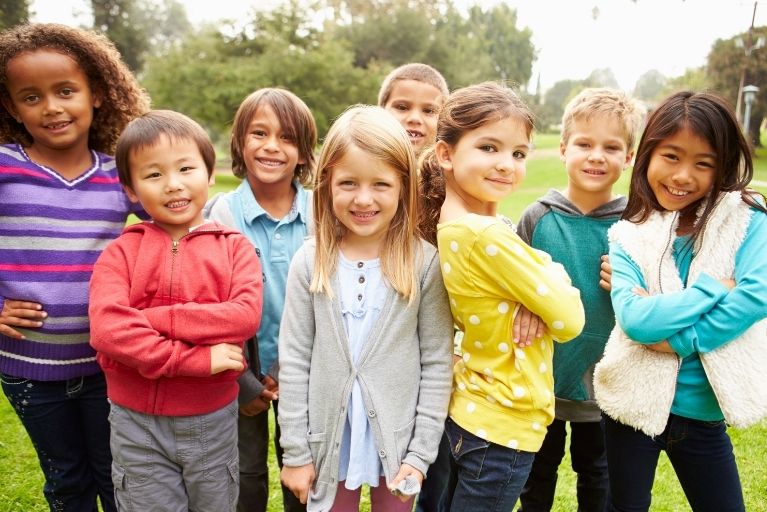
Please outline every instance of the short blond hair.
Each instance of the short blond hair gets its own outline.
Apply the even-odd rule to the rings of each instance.
[[[390,72],[383,80],[378,96],[378,105],[384,108],[390,97],[393,89],[396,82],[402,80],[412,80],[424,83],[432,86],[439,90],[444,100],[449,95],[449,91],[446,80],[441,73],[431,66],[420,63],[410,63],[398,67]]]
[[[621,90],[609,88],[586,88],[580,92],[567,103],[562,119],[562,130],[561,139],[564,144],[568,142],[572,129],[573,123],[579,120],[587,120],[595,116],[606,116],[614,118],[621,124],[624,134],[628,149],[631,150],[635,145],[645,117],[646,109],[641,103]]]

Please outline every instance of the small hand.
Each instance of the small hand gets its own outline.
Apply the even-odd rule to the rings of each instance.
[[[221,343],[210,346],[211,354],[211,375],[223,372],[229,370],[242,371],[245,367],[245,363],[242,348],[237,345],[226,343]]]
[[[239,406],[239,412],[244,416],[250,417],[255,416],[269,409],[271,400],[266,400],[261,396],[259,396],[246,403]]]
[[[651,350],[658,352],[665,353],[676,353],[671,347],[667,340],[662,341],[657,343],[646,345],[645,346]]]
[[[265,388],[265,391],[268,391],[268,395],[264,395],[264,391],[261,396],[270,400],[277,400],[279,397],[279,384],[274,378],[267,374],[261,380],[261,381]]]
[[[734,279],[719,279],[720,283],[726,287],[730,292],[736,285],[736,283]]]
[[[540,317],[529,311],[524,305],[520,305],[519,309],[514,318],[512,329],[512,338],[515,344],[521,348],[532,345],[533,341],[542,337],[545,329],[545,325]]]
[[[612,268],[610,264],[608,255],[602,255],[601,258],[600,269],[599,276],[600,274],[599,286],[606,291],[611,292],[611,286]]]
[[[25,336],[11,326],[17,327],[38,328],[44,325],[42,321],[47,317],[47,313],[42,310],[42,305],[34,302],[6,299],[3,302],[2,312],[0,312],[0,333],[9,337],[24,340]]]
[[[297,497],[302,504],[306,504],[308,499],[308,495],[315,479],[315,472],[313,464],[309,464],[297,467],[283,466],[280,474],[282,483]]]
[[[392,492],[396,489],[399,482],[409,477],[415,478],[418,482],[419,489],[423,482],[424,476],[421,472],[410,465],[405,463],[403,463],[394,479],[392,481],[389,487]],[[412,499],[412,495],[402,494],[398,494],[401,501],[405,502]]]

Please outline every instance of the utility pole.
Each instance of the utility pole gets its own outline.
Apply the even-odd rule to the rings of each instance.
[[[736,119],[742,119],[741,113],[743,89],[750,56],[752,52],[761,48],[765,45],[765,38],[761,35],[755,42],[753,39],[753,33],[756,11],[758,2],[755,1],[753,11],[751,24],[747,34],[747,40],[744,42],[742,38],[737,38],[735,41],[736,46],[744,50],[745,57],[740,78],[736,102]]]

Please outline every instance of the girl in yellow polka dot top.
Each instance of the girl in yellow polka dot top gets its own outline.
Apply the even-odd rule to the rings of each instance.
[[[425,238],[437,241],[444,282],[448,291],[454,322],[464,333],[461,345],[462,358],[454,366],[454,386],[444,433],[451,448],[451,474],[446,495],[450,511],[511,510],[527,478],[535,452],[539,450],[554,412],[553,378],[551,368],[553,342],[564,342],[578,336],[585,322],[579,291],[571,285],[565,270],[545,253],[531,248],[518,237],[508,220],[497,215],[497,204],[518,187],[525,175],[525,162],[530,146],[533,125],[531,112],[511,89],[494,83],[484,83],[457,90],[448,99],[439,116],[436,145],[422,159],[421,186],[426,205],[421,222]],[[530,345],[513,343],[512,332],[514,317],[523,305],[545,323],[544,335]]]

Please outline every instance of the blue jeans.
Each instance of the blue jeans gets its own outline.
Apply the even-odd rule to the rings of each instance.
[[[506,447],[486,441],[470,433],[448,418],[446,422],[445,433],[451,446],[451,471],[446,500],[447,510],[454,512],[510,512],[518,498],[522,488],[528,477],[535,454]]]
[[[600,422],[570,422],[571,435],[570,450],[572,467],[577,475],[577,496],[578,510],[582,512],[601,512],[605,510],[608,487],[607,463],[604,446],[604,435]],[[520,497],[520,507],[517,512],[547,512],[552,509],[554,501],[558,469],[565,453],[566,435],[566,421],[555,420],[549,426],[541,449],[536,453],[531,472]]]
[[[59,381],[38,381],[2,374],[0,378],[4,392],[26,430],[37,453],[45,479],[44,494],[52,511],[95,512],[98,497],[105,512],[116,511],[111,475],[111,465],[112,459],[109,446],[109,404],[106,397],[106,384],[102,373],[95,375]]]
[[[709,422],[689,419],[671,414],[665,429],[660,435],[652,437],[603,415],[610,487],[608,510],[624,512],[648,511],[650,507],[653,482],[660,452],[665,451],[675,471],[692,510],[696,512],[741,512],[745,510],[738,472],[732,447],[724,421]]]

